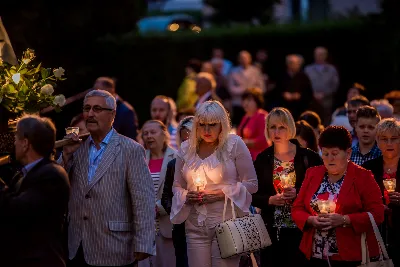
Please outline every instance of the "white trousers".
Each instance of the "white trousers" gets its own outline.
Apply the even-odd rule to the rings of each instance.
[[[239,267],[240,256],[233,257],[228,259],[222,259],[220,256],[220,252],[219,250],[215,232],[215,227],[209,228],[205,226],[200,226],[194,225],[189,219],[185,221],[186,232],[187,250],[189,267]]]

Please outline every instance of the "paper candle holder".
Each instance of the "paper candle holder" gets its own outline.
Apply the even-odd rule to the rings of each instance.
[[[391,192],[395,192],[396,188],[396,179],[394,178],[390,178],[392,179],[387,179],[383,180],[383,183],[386,190],[391,193]]]
[[[335,201],[331,200],[318,200],[317,203],[319,209],[319,213],[322,214],[336,213],[335,212],[336,208],[336,204]]]

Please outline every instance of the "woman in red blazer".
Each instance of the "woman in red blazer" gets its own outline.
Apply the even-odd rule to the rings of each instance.
[[[371,257],[379,256],[379,248],[367,212],[371,213],[378,225],[384,221],[384,208],[381,193],[372,173],[349,161],[351,153],[351,135],[344,127],[330,126],[320,136],[319,145],[322,150],[322,157],[324,165],[311,168],[307,170],[305,179],[292,208],[292,219],[303,232],[303,236],[300,246],[301,251],[310,259],[309,266],[355,267],[361,264],[361,234],[366,232],[369,251]],[[330,213],[323,213],[329,210],[323,210],[318,207],[323,200],[331,200]]]
[[[249,150],[251,154],[253,161],[256,159],[258,154],[263,151],[269,146],[264,133],[265,125],[265,120],[268,113],[264,110],[262,108],[264,104],[264,100],[262,91],[258,88],[251,88],[246,90],[242,97],[243,103],[243,107],[246,112],[245,116],[242,119],[240,124],[238,128],[237,134],[242,138]]]

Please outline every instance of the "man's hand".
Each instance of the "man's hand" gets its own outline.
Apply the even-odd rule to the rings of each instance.
[[[146,253],[140,252],[135,252],[134,254],[135,260],[140,261],[144,260],[152,255]]]
[[[63,138],[67,139],[71,139],[75,142],[69,145],[65,145],[63,148],[63,153],[62,158],[63,156],[64,165],[66,165],[73,154],[80,146],[82,141],[78,138],[80,137],[74,133],[72,133],[67,135]]]

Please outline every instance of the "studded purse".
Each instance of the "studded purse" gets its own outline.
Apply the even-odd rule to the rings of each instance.
[[[226,210],[228,199],[225,195],[225,201],[223,213],[223,222],[216,226],[216,235],[221,257],[223,259],[238,255],[245,253],[250,253],[261,249],[271,245],[272,243],[263,220],[260,214],[251,214],[243,217],[237,218],[233,202],[231,200],[232,214],[233,218],[229,220],[225,221]]]

